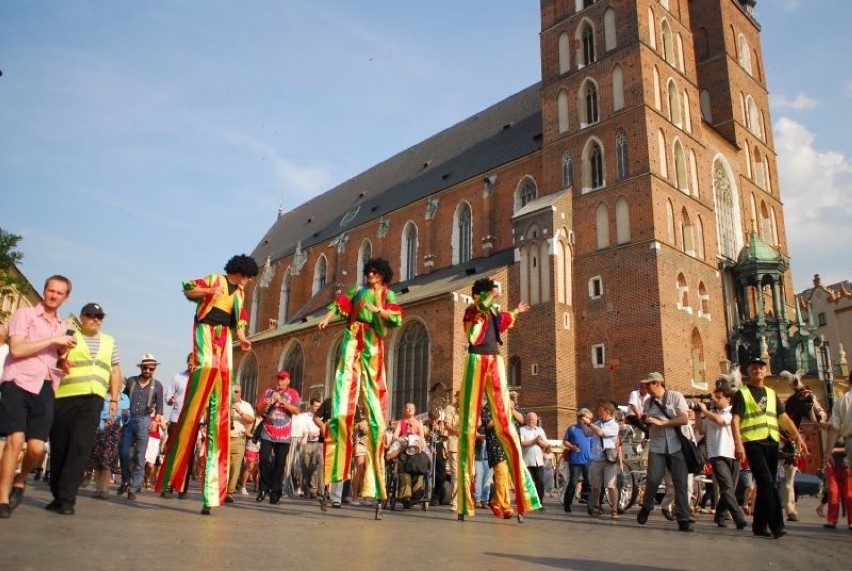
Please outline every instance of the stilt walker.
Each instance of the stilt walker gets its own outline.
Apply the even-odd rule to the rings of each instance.
[[[207,441],[206,461],[202,481],[203,515],[209,515],[211,507],[221,506],[227,494],[232,354],[232,330],[235,330],[242,350],[247,352],[252,346],[246,337],[247,317],[243,304],[245,287],[258,272],[258,267],[254,259],[246,255],[237,255],[230,259],[225,267],[226,274],[215,274],[183,283],[184,295],[197,304],[194,329],[194,342],[190,365],[191,375],[187,386],[184,404],[174,431],[170,436],[156,486],[157,494],[166,488],[184,492],[187,472],[202,417],[206,417]]]
[[[457,506],[458,521],[463,521],[466,515],[474,515],[474,503],[471,491],[473,482],[475,437],[479,425],[483,394],[487,399],[494,423],[494,430],[506,455],[510,478],[516,493],[518,521],[523,523],[523,513],[541,507],[533,480],[523,461],[518,433],[512,421],[512,405],[509,396],[505,366],[499,347],[502,343],[501,334],[511,327],[519,314],[529,310],[529,305],[523,301],[511,312],[499,311],[495,302],[501,291],[499,285],[490,278],[482,278],[474,283],[472,290],[474,301],[466,310],[463,323],[469,342],[469,354],[464,377],[459,393],[460,429],[457,473],[459,478]]]
[[[331,400],[331,413],[326,424],[324,459],[324,483],[328,485],[350,479],[353,446],[352,433],[356,408],[360,404],[368,426],[366,466],[361,496],[376,498],[376,519],[381,519],[381,502],[386,499],[384,460],[384,438],[387,409],[387,389],[385,377],[384,338],[389,327],[398,327],[402,322],[402,312],[396,301],[396,294],[386,286],[392,280],[393,272],[387,261],[381,258],[372,258],[364,264],[365,285],[354,286],[345,294],[339,295],[318,327],[323,331],[333,317],[340,316],[347,320]]]

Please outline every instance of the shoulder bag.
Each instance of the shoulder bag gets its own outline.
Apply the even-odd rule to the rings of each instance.
[[[681,425],[674,428],[681,444],[681,449],[687,469],[690,474],[699,475],[704,472],[705,460],[704,456],[700,449],[694,441],[683,433]],[[654,403],[663,413],[669,419],[673,419],[658,400],[654,399]]]

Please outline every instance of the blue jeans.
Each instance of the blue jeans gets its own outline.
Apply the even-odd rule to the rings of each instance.
[[[149,437],[148,433],[151,421],[150,416],[131,417],[122,428],[122,437],[119,451],[121,464],[122,484],[129,484],[129,491],[140,492],[146,462],[145,457]],[[131,473],[131,461],[134,467]],[[135,454],[131,457],[132,450]]]
[[[475,488],[474,495],[474,500],[479,501],[484,504],[488,503],[490,499],[491,484],[493,475],[493,471],[489,466],[487,458],[486,460],[475,460],[475,479],[474,484]]]
[[[563,499],[563,505],[566,510],[570,509],[573,502],[577,483],[582,479],[581,498],[587,499],[587,511],[591,514],[595,501],[589,501],[588,496],[590,492],[589,479],[589,463],[584,464],[569,464],[569,478]]]

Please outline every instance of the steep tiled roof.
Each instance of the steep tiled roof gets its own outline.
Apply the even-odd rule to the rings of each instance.
[[[357,176],[287,212],[276,221],[253,251],[253,257],[261,263],[269,256],[273,261],[292,254],[300,241],[303,249],[331,239],[348,229],[381,217],[399,208],[478,175],[482,175],[497,167],[540,150],[541,146],[541,115],[540,84],[537,83],[481,112],[378,164]]]

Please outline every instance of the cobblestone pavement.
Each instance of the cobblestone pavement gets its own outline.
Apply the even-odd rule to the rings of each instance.
[[[545,500],[546,511],[528,515],[526,524],[494,518],[487,509],[461,523],[446,506],[385,512],[383,521],[375,521],[371,507],[349,505],[322,513],[316,501],[284,498],[279,505],[254,502],[254,496],[236,496],[236,503],[214,509],[212,516],[202,516],[199,492],[192,490],[186,500],[160,498],[144,491],[135,502],[112,495],[108,501],[93,499],[91,488],[81,490],[75,516],[63,516],[43,510],[50,499],[46,484],[30,482],[22,504],[9,520],[0,521],[0,570],[18,570],[213,569],[339,569],[344,570],[453,569],[561,569],[605,571],[690,569],[739,570],[773,569],[819,571],[852,569],[852,533],[843,524],[833,531],[824,529],[815,512],[816,498],[800,499],[800,521],[788,524],[788,535],[778,540],[753,537],[749,530],[717,529],[709,515],[696,515],[695,533],[681,533],[655,509],[646,527],[635,523],[636,507],[616,521],[575,512],[567,515],[552,497]]]

